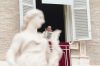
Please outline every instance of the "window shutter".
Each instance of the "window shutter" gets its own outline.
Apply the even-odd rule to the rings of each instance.
[[[91,39],[91,28],[90,17],[89,4],[89,0],[74,0],[74,4],[72,9],[73,11],[72,10],[73,14],[72,12],[73,20],[73,40],[77,40],[75,41],[80,40],[87,40]]]
[[[35,0],[19,0],[20,10],[20,31],[22,29],[23,21],[23,17],[27,11],[37,7],[35,5]]]

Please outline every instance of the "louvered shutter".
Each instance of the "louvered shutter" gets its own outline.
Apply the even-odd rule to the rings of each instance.
[[[75,41],[80,40],[87,40],[91,39],[91,25],[90,20],[90,16],[89,12],[90,14],[89,9],[89,0],[74,0],[74,3],[72,11],[73,10],[72,12],[74,13],[72,13],[74,22],[73,23],[73,40],[77,40]]]
[[[20,8],[20,30],[22,28],[23,22],[23,17],[27,11],[32,9],[35,8],[36,8],[35,1],[36,0],[19,0]]]

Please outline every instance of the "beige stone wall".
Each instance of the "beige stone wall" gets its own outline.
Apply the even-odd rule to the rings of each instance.
[[[92,29],[92,36],[93,40],[89,41],[87,41],[87,55],[89,56],[91,65],[100,65],[100,0],[90,0],[91,13],[91,17]]]
[[[0,0],[0,58],[2,61],[5,57],[5,54],[11,43],[11,41],[12,37],[16,34],[15,33],[19,31],[19,9],[18,11],[19,7],[18,0]]]

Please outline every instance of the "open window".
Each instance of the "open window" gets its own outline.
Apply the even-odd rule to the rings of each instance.
[[[89,0],[41,0],[43,4],[47,4],[47,6],[45,5],[42,6],[46,8],[49,6],[53,6],[53,8],[56,7],[54,8],[58,7],[61,11],[60,13],[60,11],[56,14],[61,17],[58,18],[62,20],[62,22],[61,24],[58,20],[59,23],[56,24],[60,25],[58,24],[63,25],[61,29],[63,30],[62,36],[64,36],[60,39],[63,39],[68,42],[71,41],[87,40],[90,40],[91,38],[91,28],[90,17],[90,13],[89,8],[90,10],[89,5]],[[38,4],[37,6],[37,2],[35,2],[39,0],[19,0],[20,6],[20,28],[22,28],[23,22],[23,17],[26,11],[31,10],[29,9],[37,8],[42,9]],[[55,9],[55,10],[54,12],[59,11]],[[54,14],[52,11],[51,15],[52,13],[52,17],[53,17],[53,13]],[[43,9],[46,13],[48,11],[46,11]],[[56,19],[52,19],[55,20],[56,22]],[[49,10],[48,12],[50,12]],[[52,22],[51,24],[53,24]],[[58,14],[59,13],[61,14]]]
[[[52,26],[52,28],[53,30],[58,29],[62,30],[62,32],[59,39],[60,39],[61,42],[65,42],[65,23],[64,18],[65,20],[64,15],[64,5],[48,4],[46,4],[42,3],[42,0],[36,0],[36,8],[37,8],[43,11],[44,13],[46,22],[45,23],[42,27],[42,28],[38,30],[42,32],[43,32],[47,26],[50,26],[48,25]]]

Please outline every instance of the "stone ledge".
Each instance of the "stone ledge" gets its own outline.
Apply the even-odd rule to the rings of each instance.
[[[88,58],[88,56],[83,56],[75,55],[71,55],[72,58]]]
[[[100,66],[100,65],[89,65],[92,66]]]

